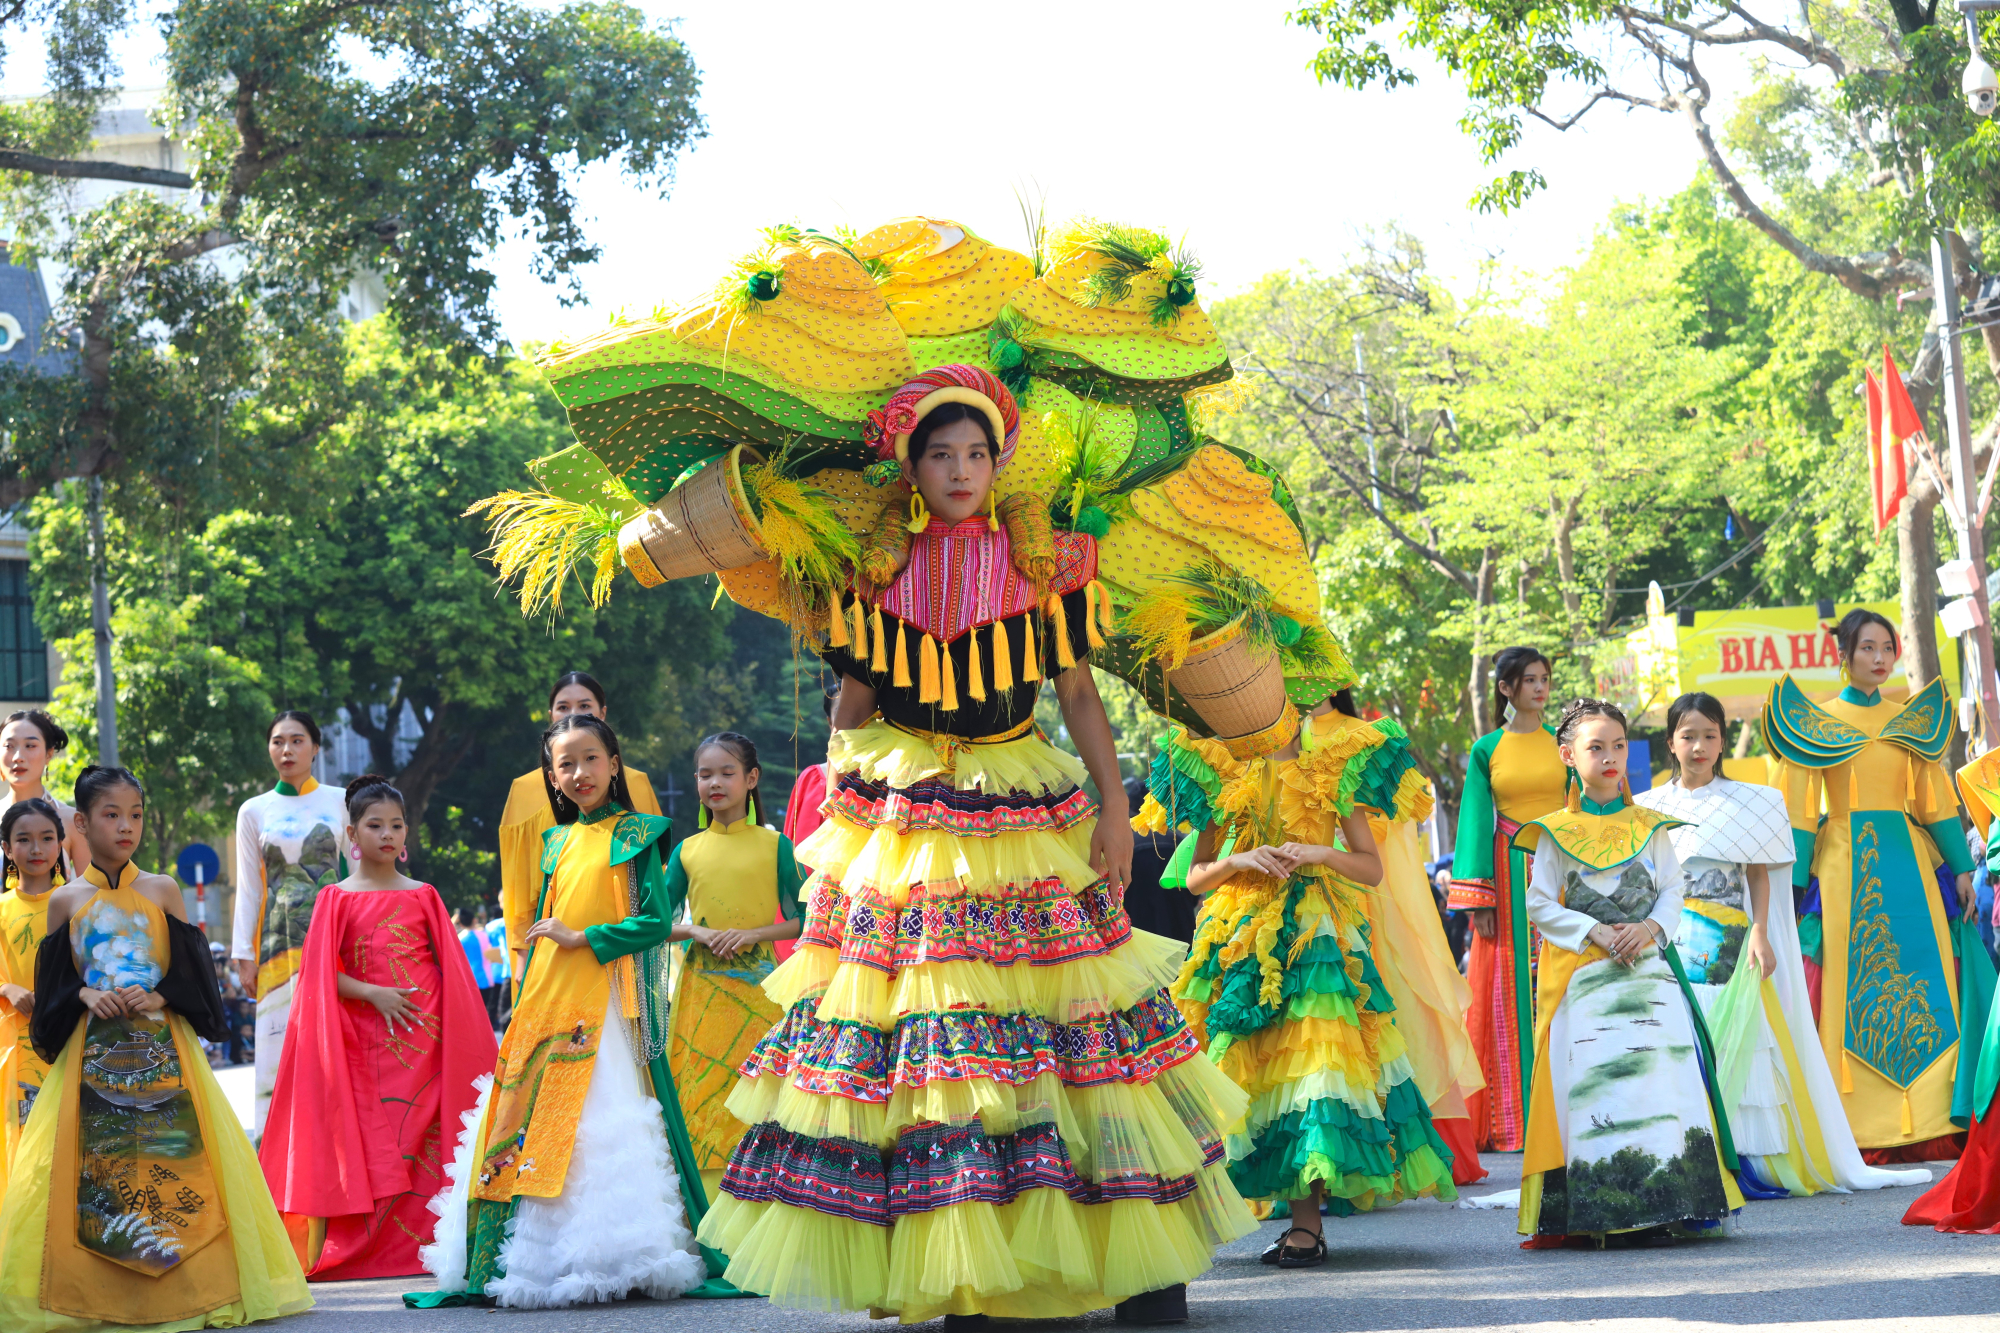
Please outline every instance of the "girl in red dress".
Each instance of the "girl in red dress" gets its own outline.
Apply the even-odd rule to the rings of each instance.
[[[473,1082],[494,1067],[498,1050],[477,985],[437,890],[400,873],[408,830],[403,796],[384,778],[367,774],[346,788],[351,876],[320,891],[305,942],[301,972],[259,1159],[309,1279],[319,1281],[422,1274],[417,1248],[431,1241],[436,1218],[426,1205],[445,1186],[441,1160],[478,1096]]]

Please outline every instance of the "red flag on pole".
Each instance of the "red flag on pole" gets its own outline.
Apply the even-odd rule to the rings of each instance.
[[[1902,442],[1923,435],[1923,423],[1911,400],[1892,355],[1885,344],[1883,389],[1885,418],[1882,451],[1884,522],[1894,518],[1907,492],[1907,475],[1908,461]]]
[[[1884,503],[1884,472],[1882,454],[1884,409],[1882,387],[1872,371],[1865,371],[1865,384],[1868,419],[1868,454],[1875,523],[1878,534],[1887,526],[1888,518]]]

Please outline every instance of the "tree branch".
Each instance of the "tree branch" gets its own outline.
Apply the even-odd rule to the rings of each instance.
[[[51,177],[71,179],[100,179],[171,188],[190,189],[194,187],[193,177],[186,173],[139,167],[113,162],[53,158],[10,149],[0,149],[0,170],[14,170]]]
[[[1589,99],[1573,113],[1560,119],[1549,116],[1537,108],[1528,108],[1529,114],[1560,131],[1565,131],[1574,126],[1600,101],[1608,100],[1619,101],[1665,112],[1672,109],[1668,102],[1640,97],[1607,87],[1594,90]]]

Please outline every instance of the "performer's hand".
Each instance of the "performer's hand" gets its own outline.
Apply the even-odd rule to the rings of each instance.
[[[127,1015],[127,1011],[122,998],[114,991],[106,991],[84,986],[80,991],[80,999],[89,1011],[95,1016],[102,1019],[111,1019]]]
[[[753,948],[755,942],[749,938],[749,931],[735,929],[707,930],[708,938],[704,943],[718,958],[729,959]]]
[[[1228,860],[1235,870],[1248,870],[1279,880],[1288,880],[1297,864],[1279,847],[1262,846],[1233,854]]]
[[[528,930],[525,937],[530,942],[545,937],[564,950],[582,947],[587,939],[582,931],[571,928],[557,918],[545,918],[535,922]]]
[[[1128,819],[1122,815],[1116,819],[1097,818],[1092,833],[1089,858],[1092,869],[1103,878],[1111,891],[1121,895],[1130,878],[1134,847],[1134,835]]]
[[[1970,921],[1975,919],[1976,903],[1976,896],[1973,886],[1973,875],[1969,872],[1956,875],[1956,887],[1961,909],[1962,919]]]
[[[13,983],[0,983],[0,1000],[11,1006],[22,1016],[32,1016],[34,1004],[34,996],[31,990]]]
[[[1757,964],[1763,977],[1767,979],[1774,973],[1776,966],[1775,955],[1768,941],[1763,923],[1758,921],[1752,925],[1745,942],[1744,950]]]
[[[167,1010],[167,1000],[156,991],[138,986],[121,987],[116,994],[133,1016],[154,1017]]]
[[[1471,923],[1474,930],[1481,939],[1492,941],[1497,935],[1496,910],[1492,908],[1471,909]]]
[[[1643,922],[1614,926],[1618,942],[1613,952],[1627,967],[1635,964],[1656,942],[1650,928]]]
[[[240,985],[247,997],[253,1000],[258,999],[258,962],[254,959],[236,959],[234,963]]]
[[[1328,863],[1328,854],[1335,849],[1321,845],[1288,842],[1275,848],[1278,855],[1288,860],[1295,870],[1299,865],[1316,864],[1323,865]]]
[[[420,1009],[410,997],[417,991],[414,987],[403,988],[377,985],[371,987],[365,998],[380,1014],[391,1033],[403,1028],[416,1026],[420,1018]]]

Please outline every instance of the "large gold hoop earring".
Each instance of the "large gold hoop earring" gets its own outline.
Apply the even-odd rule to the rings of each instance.
[[[921,534],[926,530],[930,519],[926,504],[921,493],[913,488],[911,495],[909,508],[910,516],[906,529],[913,534]]]

